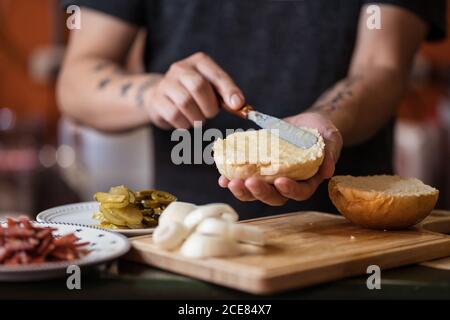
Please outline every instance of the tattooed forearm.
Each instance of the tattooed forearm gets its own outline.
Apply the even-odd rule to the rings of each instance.
[[[130,81],[126,83],[121,86],[121,96],[125,97],[132,86],[132,82]]]
[[[110,71],[106,72],[106,77],[101,79],[98,84],[97,87],[98,91],[103,89],[112,81],[115,76],[122,75],[126,73],[124,69],[119,66],[106,62],[100,62],[94,68],[95,72],[99,72],[111,67]],[[122,87],[122,95],[125,95],[131,86],[127,84],[123,89]]]
[[[112,79],[110,78],[105,78],[103,79],[99,82],[97,87],[99,91],[103,89],[110,83]]]
[[[106,62],[101,62],[97,64],[94,69],[96,72],[101,71],[105,69],[109,66],[110,66],[110,63]]]
[[[157,82],[158,76],[152,75],[142,82],[141,81],[136,83],[136,77],[129,73],[119,65],[102,61],[95,65],[94,71],[100,74],[97,85],[97,90],[103,90],[113,82],[113,80],[117,80],[119,86],[118,89],[121,97],[127,97],[133,89],[136,93],[135,99],[136,105],[140,108],[144,107],[145,103],[145,94],[149,88],[153,86]],[[138,74],[137,78],[140,78]],[[135,85],[137,89],[134,89]]]
[[[346,79],[333,90],[328,91],[321,97],[319,99],[316,104],[312,108],[313,110],[317,110],[321,111],[332,112],[336,110],[346,98],[353,96],[353,85],[362,78],[359,76],[353,76]]]
[[[99,83],[98,81],[97,89],[100,90],[104,89],[112,80],[111,76],[107,76],[104,78],[100,79]],[[95,64],[94,70],[95,72],[99,72],[104,70],[112,66],[112,64],[108,62],[99,62],[96,66]]]
[[[144,82],[139,86],[137,91],[136,98],[137,106],[141,108],[145,106],[145,101],[144,96],[146,91],[153,86],[156,81],[156,79],[154,78],[150,78]]]

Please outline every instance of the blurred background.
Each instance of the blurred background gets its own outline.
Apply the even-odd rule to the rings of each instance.
[[[0,215],[25,214],[32,216],[49,207],[79,201],[90,201],[94,191],[107,190],[111,185],[124,184],[136,189],[152,187],[152,138],[150,129],[141,129],[120,134],[108,135],[83,127],[64,118],[59,114],[55,100],[55,83],[68,35],[65,27],[65,15],[62,11],[57,0],[0,0]],[[395,154],[394,161],[397,174],[404,176],[414,176],[441,190],[438,208],[450,210],[450,39],[436,44],[424,44],[416,60],[410,87],[398,111],[395,139]],[[140,58],[142,51],[143,37],[139,37],[129,57],[128,67],[134,71],[142,69]]]

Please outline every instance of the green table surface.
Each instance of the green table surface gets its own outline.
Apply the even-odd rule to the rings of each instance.
[[[369,290],[366,285],[368,275],[341,280],[317,286],[294,290],[271,296],[256,296],[170,273],[139,264],[121,260],[108,266],[82,270],[81,285],[81,290],[68,290],[65,278],[35,282],[19,283],[0,283],[0,300],[9,299],[154,299],[260,299],[268,298],[275,299],[419,299],[450,299],[450,271],[442,270],[416,265],[381,271],[381,290]]]

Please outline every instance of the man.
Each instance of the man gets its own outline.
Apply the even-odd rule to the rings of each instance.
[[[424,39],[437,40],[445,36],[445,1],[377,1],[381,20],[381,29],[369,28],[367,21],[378,10],[367,12],[368,4],[363,0],[329,1],[224,0],[220,1],[196,0],[153,0],[72,0],[64,3],[82,5],[81,30],[72,30],[66,58],[58,85],[58,94],[62,112],[81,122],[101,130],[118,131],[150,124],[154,125],[156,188],[173,192],[180,200],[198,203],[227,202],[237,209],[242,219],[297,210],[334,211],[328,199],[325,180],[335,174],[367,175],[392,173],[392,120],[405,88],[415,53]],[[217,186],[218,174],[214,165],[198,164],[174,165],[171,159],[171,149],[177,142],[170,141],[173,128],[192,128],[195,121],[204,121],[203,129],[249,128],[249,124],[220,110],[217,95],[231,108],[238,109],[247,101],[260,111],[289,121],[294,124],[317,128],[325,138],[326,156],[318,174],[309,180],[297,182],[286,178],[278,178],[272,186],[251,177],[245,181],[218,179],[222,189]],[[148,30],[144,61],[147,74],[125,74],[120,67],[138,31],[142,26]]]

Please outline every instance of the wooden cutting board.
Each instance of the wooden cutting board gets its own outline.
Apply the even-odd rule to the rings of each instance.
[[[151,235],[138,237],[131,239],[132,249],[126,258],[144,263],[177,273],[232,288],[256,294],[270,294],[293,288],[299,288],[366,273],[368,265],[379,265],[381,270],[438,258],[450,255],[450,236],[425,230],[420,227],[402,231],[378,231],[365,229],[355,226],[342,217],[318,212],[299,212],[251,220],[243,222],[258,226],[264,230],[268,241],[264,254],[224,258],[194,259],[186,258],[175,252],[168,252],[158,249],[152,242]]]

